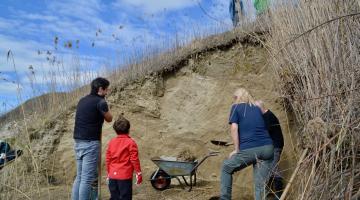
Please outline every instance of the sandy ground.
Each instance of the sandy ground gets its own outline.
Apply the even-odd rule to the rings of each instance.
[[[232,100],[232,95],[236,88],[241,87],[247,88],[257,99],[262,99],[271,110],[280,118],[285,138],[285,147],[280,165],[286,179],[288,180],[296,159],[287,118],[277,96],[269,70],[265,65],[267,56],[266,51],[259,47],[244,47],[239,44],[225,52],[219,51],[211,53],[191,62],[177,73],[160,80],[162,87],[153,87],[156,83],[152,80],[133,86],[129,86],[123,93],[108,97],[111,104],[111,111],[115,116],[124,113],[131,123],[131,135],[138,143],[142,168],[144,176],[144,183],[138,187],[134,187],[134,199],[138,200],[147,199],[165,199],[169,200],[182,199],[188,199],[203,200],[219,194],[221,164],[233,147],[222,147],[211,144],[209,140],[216,139],[230,141],[229,128],[227,122]],[[150,159],[156,156],[176,156],[183,150],[188,150],[199,159],[206,155],[210,150],[221,151],[217,157],[211,157],[200,166],[197,173],[198,177],[198,185],[190,192],[180,186],[174,178],[170,188],[161,192],[153,189],[149,180],[151,174],[157,167]],[[66,121],[67,131],[62,137],[57,149],[52,156],[53,164],[53,175],[58,183],[53,186],[42,188],[42,195],[33,198],[38,199],[70,199],[71,186],[75,176],[76,169],[73,148],[72,132],[74,123],[74,116],[72,112]],[[253,191],[252,168],[249,167],[234,175],[233,195],[235,199],[253,199]],[[102,176],[104,181],[106,176],[104,160],[106,145],[111,138],[115,136],[110,124],[105,124],[103,130],[103,163]],[[103,180],[102,189],[102,199],[109,199],[109,193]],[[158,94],[154,96],[154,90],[162,90]]]

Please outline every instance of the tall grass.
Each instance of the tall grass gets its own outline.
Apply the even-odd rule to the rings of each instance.
[[[279,85],[286,102],[292,108],[301,129],[297,134],[298,140],[301,148],[310,148],[306,159],[302,164],[294,185],[291,189],[291,199],[360,199],[360,112],[360,69],[359,65],[360,57],[360,2],[355,0],[312,0],[310,1],[301,1],[294,7],[280,1],[275,9],[271,9],[269,13],[270,33],[269,45],[273,55],[272,65],[277,75]]]
[[[9,113],[1,117],[1,125],[11,122],[12,126],[8,126],[13,135],[6,139],[14,149],[23,149],[24,155],[11,165],[8,165],[1,170],[0,192],[0,199],[14,199],[23,198],[27,199],[34,198],[34,194],[40,194],[42,184],[48,182],[48,170],[44,160],[49,152],[46,151],[49,145],[57,146],[52,142],[56,140],[50,140],[47,142],[40,142],[45,135],[36,135],[37,131],[41,129],[47,129],[49,135],[53,134],[50,125],[54,118],[59,116],[59,114],[67,110],[73,101],[72,98],[81,94],[81,89],[70,93],[58,92],[64,90],[62,83],[66,82],[66,87],[75,85],[79,83],[79,79],[72,79],[80,73],[72,74],[68,73],[64,74],[59,74],[60,68],[54,67],[54,70],[44,71],[43,74],[36,74],[36,68],[31,67],[31,71],[28,77],[33,95],[41,94],[41,96],[31,99],[23,103],[24,95],[22,88],[24,88],[23,82],[20,78],[16,63],[16,58],[10,50],[8,53],[8,62],[13,68],[17,78],[13,83],[17,85],[17,102],[21,103],[18,107]],[[87,78],[90,80],[95,76]],[[61,137],[60,133],[57,137]]]

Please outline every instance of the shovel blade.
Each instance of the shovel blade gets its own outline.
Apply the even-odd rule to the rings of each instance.
[[[215,140],[211,140],[210,142],[215,145],[222,146],[228,146],[233,144],[234,143],[225,142],[227,141]]]

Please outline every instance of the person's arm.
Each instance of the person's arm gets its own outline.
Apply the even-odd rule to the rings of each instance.
[[[113,118],[112,114],[111,114],[109,110],[108,112],[104,113],[104,120],[107,122],[111,122]]]
[[[110,166],[111,154],[110,147],[110,143],[109,143],[106,153],[106,163],[105,161],[106,165],[107,175],[109,175],[110,171]]]
[[[141,173],[140,160],[139,162],[138,153],[138,148],[135,142],[133,142],[130,146],[130,160],[134,168],[134,171],[137,173]]]
[[[98,105],[98,109],[101,113],[103,116],[105,121],[107,122],[111,122],[113,118],[113,117],[109,110],[107,102],[106,103],[105,99],[104,99],[100,101]]]
[[[229,158],[233,156],[235,154],[239,152],[239,141],[238,128],[238,124],[236,123],[232,123],[231,126],[231,136],[233,141],[234,147],[234,151],[233,151],[229,154]]]
[[[239,140],[238,125],[240,118],[237,111],[237,104],[236,104],[232,106],[229,119],[229,124],[231,125],[230,130],[230,134],[234,144],[234,151],[233,151],[229,154],[229,158],[233,155],[239,152]]]
[[[238,124],[236,123],[232,123],[231,126],[231,135],[234,145],[234,150],[237,152],[239,152],[239,139],[238,128]]]
[[[134,168],[134,170],[136,174],[136,183],[137,185],[142,183],[142,174],[141,170],[140,161],[138,155],[138,148],[136,143],[134,141],[130,146],[130,160]]]

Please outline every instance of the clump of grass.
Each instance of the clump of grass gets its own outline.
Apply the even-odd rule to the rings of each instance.
[[[359,66],[360,54],[360,14],[360,3],[355,0],[340,1],[314,0],[312,1],[299,1],[296,6],[291,6],[287,3],[280,2],[276,8],[270,10],[267,21],[270,25],[270,35],[269,44],[273,55],[272,66],[278,77],[279,88],[294,112],[301,129],[297,136],[302,148],[309,148],[309,153],[301,166],[299,174],[296,179],[296,186],[291,189],[292,199],[355,199],[360,198],[360,148],[359,144],[360,138],[360,109],[360,70]]]

